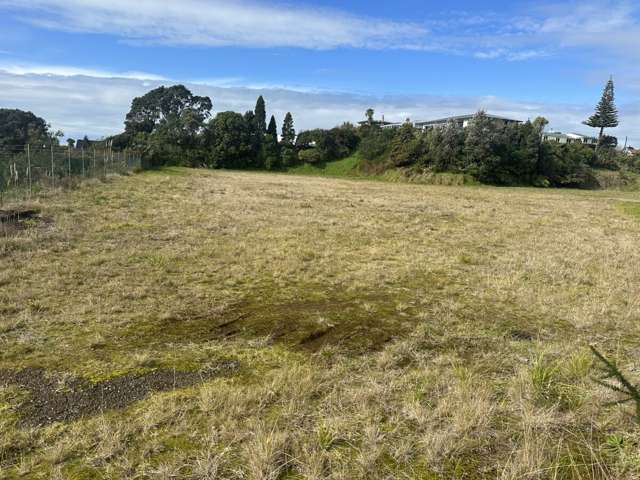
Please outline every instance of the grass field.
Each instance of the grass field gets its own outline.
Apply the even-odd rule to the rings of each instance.
[[[318,164],[312,164],[306,163],[292,167],[288,171],[287,173],[303,175],[313,175],[335,177],[343,177],[358,176],[360,175],[358,169],[361,163],[361,159],[358,152],[344,159]]]
[[[431,186],[274,174],[172,169],[85,183],[80,188],[34,202],[42,216],[0,236],[0,478],[383,479],[635,479],[640,475],[640,434],[630,405],[606,405],[617,397],[592,381],[595,371],[588,345],[593,342],[635,380],[640,369],[640,193]]]

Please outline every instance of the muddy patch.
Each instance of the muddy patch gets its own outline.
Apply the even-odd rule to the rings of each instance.
[[[44,218],[41,214],[40,210],[35,208],[16,208],[18,209],[0,210],[0,235],[6,235],[14,233],[42,223],[50,222],[50,219]]]
[[[185,311],[178,315],[171,315],[142,325],[138,323],[127,327],[120,332],[118,345],[128,343],[134,346],[148,345],[150,341],[156,344],[203,342],[239,338],[245,339],[264,338],[309,352],[316,352],[327,346],[337,347],[345,353],[357,355],[380,349],[393,338],[407,334],[417,322],[413,305],[404,312],[396,311],[397,299],[385,299],[378,295],[374,297],[362,296],[358,298],[340,299],[331,298],[307,300],[277,304],[242,304],[223,312],[212,310],[208,315],[195,306],[192,312]],[[375,305],[375,309],[366,308],[367,301]]]
[[[41,426],[56,422],[74,420],[82,417],[94,415],[105,411],[122,409],[135,402],[143,399],[152,393],[172,390],[191,386],[215,377],[231,374],[239,368],[239,362],[235,360],[226,360],[206,369],[196,372],[186,372],[167,370],[158,370],[144,374],[131,374],[98,383],[92,383],[80,378],[66,378],[62,376],[49,374],[46,370],[38,368],[29,368],[18,371],[0,370],[0,385],[17,386],[26,389],[30,395],[18,406],[18,411],[21,416],[19,423],[23,426]]]

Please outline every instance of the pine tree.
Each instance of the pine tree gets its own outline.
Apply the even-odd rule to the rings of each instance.
[[[254,111],[247,111],[244,116],[245,123],[250,135],[253,164],[256,168],[260,168],[264,167],[263,160],[261,154],[262,139],[264,135],[258,131]]]
[[[261,134],[266,133],[266,108],[264,98],[260,95],[256,102],[255,113],[255,119],[258,130]]]
[[[277,124],[274,116],[272,115],[270,119],[269,125],[266,132],[268,136],[269,135],[277,142],[278,138],[277,131]]]
[[[284,145],[292,146],[295,140],[296,134],[294,127],[293,117],[289,111],[285,117],[282,128],[282,136],[281,140]]]
[[[465,160],[465,169],[472,174],[477,174],[482,164],[491,157],[491,140],[492,126],[491,121],[483,110],[476,113],[465,132],[466,136],[464,148]]]
[[[599,145],[601,145],[604,137],[604,128],[614,128],[619,125],[618,116],[618,112],[615,105],[614,84],[612,78],[610,78],[604,89],[601,99],[596,107],[595,112],[584,124],[594,128],[600,128],[599,139]]]

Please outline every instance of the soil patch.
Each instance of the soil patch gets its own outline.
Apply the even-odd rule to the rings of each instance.
[[[345,353],[358,355],[381,349],[388,341],[408,333],[418,321],[413,306],[403,313],[396,311],[397,299],[361,295],[360,298],[333,298],[305,300],[279,304],[245,304],[222,314],[216,311],[202,312],[195,305],[193,311],[186,310],[178,315],[150,322],[143,326],[138,323],[125,328],[120,334],[119,346],[126,342],[134,346],[155,342],[159,344],[209,341],[232,338],[267,338],[307,352],[316,352],[327,346],[337,346]],[[363,309],[362,302],[376,303],[376,308],[372,310]]]
[[[0,210],[0,234],[6,234],[21,230],[25,230],[36,223],[40,223],[44,220],[40,214],[39,209],[29,208],[15,208],[17,209],[4,210]]]
[[[48,374],[46,370],[39,368],[29,368],[18,371],[0,370],[0,385],[14,385],[27,389],[30,395],[18,408],[21,418],[19,423],[24,426],[40,426],[60,421],[69,421],[111,410],[122,409],[154,392],[167,391],[190,386],[215,377],[232,373],[239,368],[239,362],[235,360],[227,360],[199,372],[187,372],[167,370],[158,370],[144,374],[131,374],[98,383],[92,383],[80,378],[66,378],[62,376]]]

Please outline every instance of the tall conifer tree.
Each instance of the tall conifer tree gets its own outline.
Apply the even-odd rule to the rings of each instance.
[[[292,115],[289,111],[285,117],[282,128],[281,140],[283,144],[291,146],[294,144],[296,133],[294,128],[294,124]]]
[[[269,125],[267,129],[267,135],[270,135],[277,142],[278,138],[277,129],[277,124],[274,116],[272,115],[270,119]]]
[[[600,101],[599,102],[596,107],[595,112],[584,124],[594,128],[600,128],[599,139],[599,147],[602,143],[604,138],[604,128],[614,128],[619,125],[618,116],[618,112],[615,103],[614,83],[612,78],[610,78],[605,87]]]
[[[267,133],[266,132],[267,127],[266,122],[266,108],[264,98],[260,95],[256,102],[255,113],[255,119],[258,130],[261,134]]]

